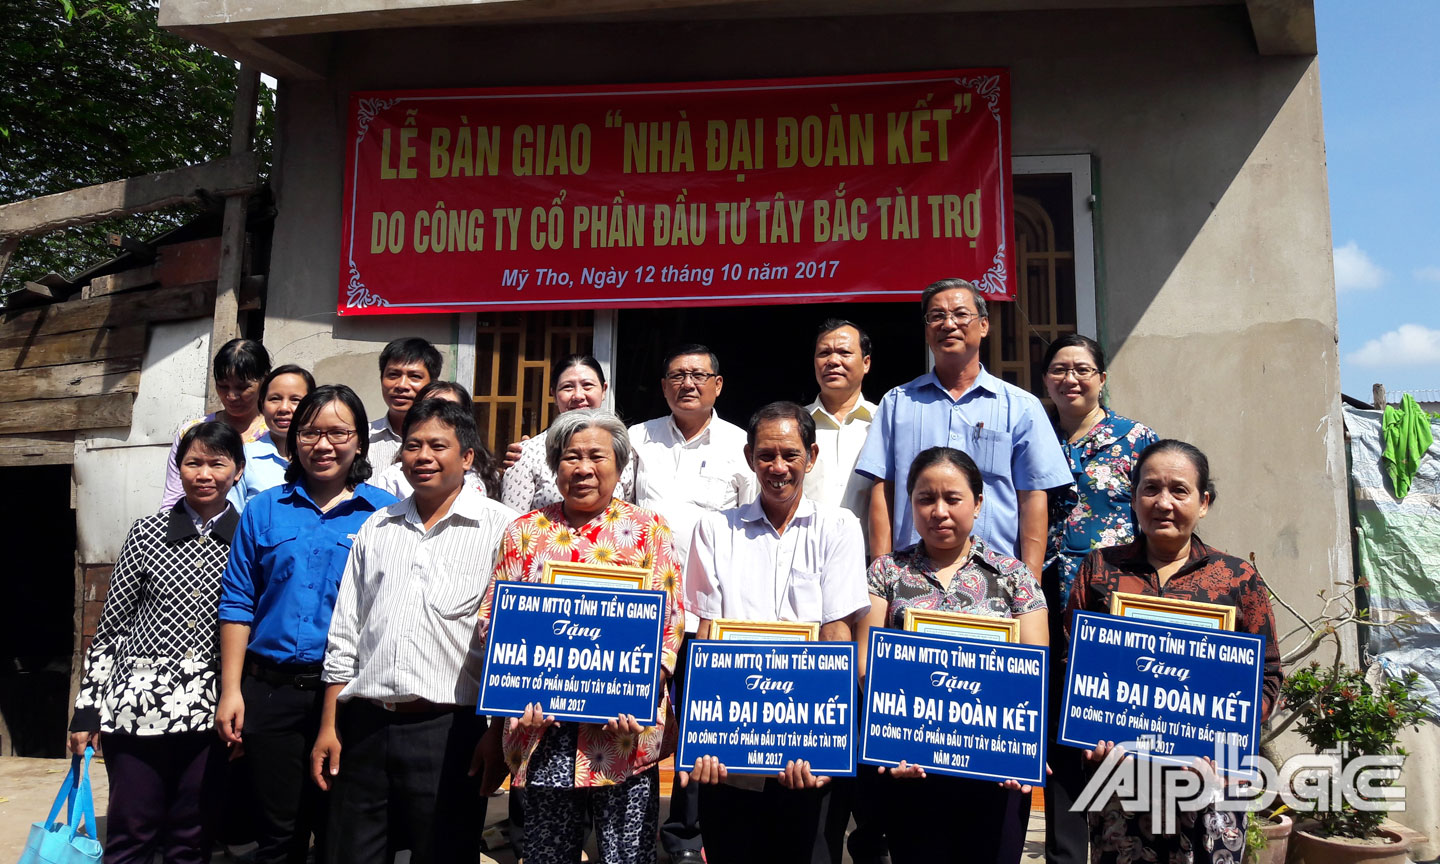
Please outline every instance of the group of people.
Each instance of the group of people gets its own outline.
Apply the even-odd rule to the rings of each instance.
[[[1021,641],[1051,647],[1058,707],[1070,609],[1106,612],[1115,590],[1236,605],[1238,630],[1267,635],[1264,713],[1276,699],[1281,674],[1268,595],[1253,566],[1202,543],[1193,531],[1216,497],[1204,454],[1104,406],[1105,354],[1093,339],[1069,334],[1049,345],[1042,367],[1055,421],[1036,397],[986,372],[979,355],[990,324],[984,296],[964,280],[942,280],[923,290],[920,319],[934,368],[872,403],[862,395],[872,347],[862,326],[834,318],[821,324],[814,345],[815,402],[766,404],[740,428],[715,413],[724,382],[718,356],[701,344],[676,347],[658,371],[670,414],[628,427],[603,406],[608,382],[595,358],[577,354],[555,365],[550,388],[559,412],[548,430],[494,457],[479,438],[466,389],[441,379],[441,355],[423,339],[396,339],[380,354],[384,415],[371,423],[356,393],[290,365],[274,367],[260,344],[236,339],[216,353],[213,375],[224,409],[182,429],[170,454],[163,509],[134,523],[115,568],[71,723],[73,750],[103,744],[111,785],[106,861],[207,861],[223,802],[226,761],[243,752],[257,814],[257,863],[304,862],[313,842],[317,861],[388,863],[403,848],[415,862],[476,862],[486,799],[510,776],[510,841],[518,858],[534,864],[578,862],[592,829],[602,862],[655,862],[658,846],[677,862],[839,861],[846,845],[855,861],[1019,861],[1029,805],[1029,787],[862,766],[857,778],[816,777],[801,760],[766,778],[733,776],[711,755],[675,777],[667,823],[659,824],[660,762],[674,751],[687,639],[708,637],[715,619],[818,622],[821,640],[858,642],[861,678],[869,627],[900,627],[907,607],[1016,618]],[[501,580],[540,582],[548,560],[644,568],[667,601],[656,724],[557,722],[535,703],[520,717],[488,719],[475,713],[495,584]],[[1047,858],[1056,864],[1150,860],[1204,864],[1236,843],[1234,820],[1189,818],[1170,836],[1117,805],[1088,815],[1068,808],[1112,741],[1089,752],[1053,745],[1046,793]]]

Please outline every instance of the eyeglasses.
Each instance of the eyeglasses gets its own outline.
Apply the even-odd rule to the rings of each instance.
[[[1094,367],[1086,366],[1069,367],[1055,366],[1046,370],[1046,376],[1055,381],[1062,381],[1072,374],[1078,382],[1082,382],[1090,380],[1100,371]]]
[[[698,385],[703,385],[713,378],[718,377],[716,373],[706,372],[678,372],[669,373],[663,377],[668,383],[674,386],[682,386],[687,380],[692,380]]]
[[[349,441],[357,432],[353,429],[335,429],[321,430],[308,428],[300,430],[297,434],[297,439],[301,444],[312,445],[318,443],[322,436],[333,445],[340,445]]]
[[[980,316],[965,310],[955,311],[935,309],[926,313],[923,317],[924,322],[930,326],[941,326],[949,320],[953,319],[957,325],[963,328]]]

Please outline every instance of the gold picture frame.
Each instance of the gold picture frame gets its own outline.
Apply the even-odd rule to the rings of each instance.
[[[541,581],[546,584],[586,588],[615,588],[631,590],[646,590],[650,588],[652,579],[651,571],[640,567],[607,565],[579,562],[545,561]]]
[[[1011,643],[1019,643],[1019,622],[1015,619],[994,617],[938,610],[906,608],[904,612],[903,629],[910,632],[958,638]]]
[[[1116,592],[1111,595],[1110,614],[1123,617],[1163,624],[1175,624],[1215,630],[1234,631],[1236,607],[1226,605],[1151,596],[1126,592]]]
[[[765,621],[753,621],[736,619],[713,619],[708,638],[723,641],[813,642],[819,640],[819,624],[815,622]]]

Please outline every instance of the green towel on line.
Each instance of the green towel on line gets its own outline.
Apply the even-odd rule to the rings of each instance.
[[[1419,406],[1410,394],[1403,397],[1401,407],[1397,409],[1387,405],[1383,412],[1384,459],[1388,466],[1388,472],[1396,497],[1403,499],[1408,492],[1419,467],[1420,461],[1434,440],[1429,417]]]

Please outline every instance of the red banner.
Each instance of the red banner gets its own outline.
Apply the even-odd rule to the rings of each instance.
[[[913,300],[925,285],[944,276],[971,279],[993,299],[1013,299],[1009,78],[1005,69],[975,69],[868,76],[679,84],[357,93],[351,99],[338,309],[342,315],[513,309],[650,307]]]

